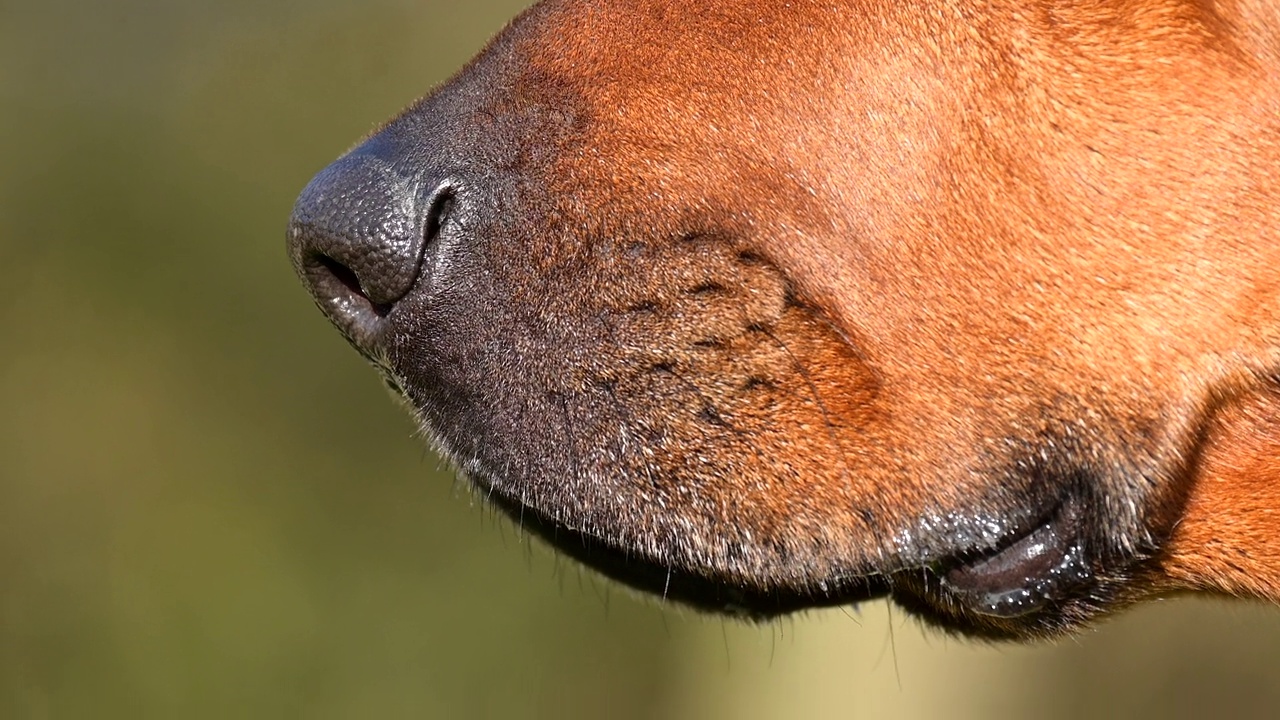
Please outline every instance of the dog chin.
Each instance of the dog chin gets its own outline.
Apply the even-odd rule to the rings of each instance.
[[[797,557],[773,557],[781,543],[738,548],[739,556],[751,559],[728,569],[715,562],[690,560],[687,555],[656,536],[649,542],[636,542],[634,529],[613,527],[566,512],[533,506],[517,481],[494,474],[474,452],[468,461],[457,463],[479,493],[527,531],[607,577],[664,603],[676,603],[702,611],[761,622],[804,609],[850,605],[888,597],[912,614],[945,631],[997,640],[1054,637],[1079,628],[1119,600],[1089,543],[1078,497],[1063,498],[1033,520],[1007,528],[995,543],[983,541],[974,532],[951,532],[950,539],[962,538],[963,547],[926,550],[919,546],[878,568],[862,565],[863,570],[799,576],[793,572],[797,563]],[[952,522],[956,527],[989,525],[991,519],[978,517]],[[438,435],[433,440],[456,461],[460,459]],[[699,545],[715,545],[715,538],[704,538]]]

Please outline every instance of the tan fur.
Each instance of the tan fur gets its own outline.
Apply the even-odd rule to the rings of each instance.
[[[979,435],[994,411],[1016,417],[1026,405],[989,403],[1029,376],[1046,387],[1105,388],[1121,418],[1174,414],[1175,435],[1194,434],[1202,407],[1152,407],[1148,386],[1164,387],[1189,400],[1213,396],[1247,370],[1275,369],[1280,355],[1280,239],[1277,235],[1280,93],[1275,6],[1166,2],[992,3],[979,23],[966,22],[967,3],[832,7],[835,3],[799,2],[786,16],[771,9],[645,12],[646,7],[569,5],[549,23],[582,43],[546,60],[548,73],[589,83],[599,125],[595,160],[609,163],[609,214],[627,188],[651,189],[625,169],[659,172],[665,197],[698,196],[711,188],[750,206],[756,222],[771,222],[767,255],[870,356],[885,385],[911,388],[894,397],[883,449],[861,464],[886,466],[908,436],[916,477],[927,478],[946,465],[957,437]],[[1280,568],[1250,559],[1280,553],[1280,530],[1276,524],[1239,547],[1234,586],[1273,598],[1280,596]],[[1212,465],[1202,468],[1191,506],[1203,517],[1270,517],[1235,505],[1255,493],[1198,495],[1198,488],[1220,482]],[[1180,541],[1171,550],[1183,581],[1218,588],[1227,577],[1222,558],[1179,557]],[[1248,454],[1272,449],[1239,441],[1229,449],[1268,487],[1267,465]],[[800,94],[812,111],[780,118],[769,99]],[[623,45],[599,47],[592,23],[621,25]],[[799,88],[771,70],[779,63],[808,64]],[[841,492],[805,485],[802,492],[841,505]],[[661,43],[671,21],[682,25],[681,44]],[[898,487],[901,504],[909,504],[924,488]],[[775,497],[782,514],[804,501]],[[1177,537],[1187,539],[1196,516],[1188,516]],[[1005,20],[1016,16],[1029,24],[1015,33]],[[939,188],[938,178],[961,178],[958,187]],[[758,179],[796,186],[773,191]],[[760,118],[749,128],[731,117]],[[830,107],[852,109],[833,118]]]
[[[550,0],[521,17],[475,65],[374,137],[413,137],[415,121],[455,123],[415,141],[433,148],[456,137],[492,137],[494,164],[518,176],[502,207],[519,225],[474,220],[478,274],[501,291],[475,293],[458,312],[527,319],[492,331],[533,360],[494,360],[483,382],[529,381],[526,408],[556,397],[560,410],[511,410],[505,431],[454,431],[454,406],[430,395],[440,373],[415,364],[472,341],[405,340],[421,326],[398,320],[400,347],[358,343],[411,398],[439,445],[501,501],[542,518],[553,541],[564,532],[697,582],[714,584],[717,599],[796,594],[817,603],[847,599],[853,582],[879,583],[914,610],[957,629],[1000,636],[1061,631],[1103,610],[1171,590],[1198,589],[1280,600],[1280,89],[1280,6],[1265,0],[719,2],[642,0]],[[1039,522],[1056,497],[1095,554],[1087,561],[1101,589],[1039,624],[987,619],[935,586]],[[444,313],[415,299],[394,312]],[[555,442],[535,438],[539,422],[555,427]],[[480,367],[487,349],[455,351]],[[485,459],[489,447],[513,448],[501,461]]]

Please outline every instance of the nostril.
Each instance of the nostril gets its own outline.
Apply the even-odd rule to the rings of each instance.
[[[360,280],[356,273],[338,260],[322,253],[314,253],[307,260],[308,269],[319,289],[327,289],[329,297],[338,297],[344,295],[353,303],[363,305],[380,318],[385,318],[391,311],[393,303],[377,303],[371,300],[367,292],[361,287]]]
[[[431,203],[424,232],[424,254],[429,254],[435,251],[443,225],[451,215],[455,204],[456,196],[454,188],[446,184],[437,188]]]

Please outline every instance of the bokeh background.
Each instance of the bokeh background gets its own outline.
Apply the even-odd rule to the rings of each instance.
[[[0,718],[925,717],[1268,717],[1280,703],[1280,610],[1237,603],[1172,600],[1135,610],[1072,641],[1030,647],[974,645],[925,630],[883,604],[817,613],[761,627],[701,617],[633,596],[537,546],[471,496],[413,437],[413,428],[362,362],[311,306],[285,260],[283,231],[294,197],[311,175],[380,121],[450,74],[521,8],[520,1],[298,0],[48,0],[0,3]]]

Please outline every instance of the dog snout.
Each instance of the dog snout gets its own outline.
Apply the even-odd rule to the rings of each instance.
[[[435,238],[443,218],[452,206],[453,190],[448,180],[406,177],[388,160],[380,157],[373,142],[373,149],[358,148],[320,171],[303,190],[294,207],[286,237],[294,267],[321,309],[346,336],[366,354],[376,352],[390,312],[418,283],[430,282],[430,264],[424,261],[436,249]]]

